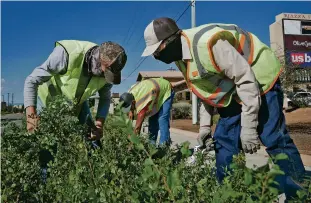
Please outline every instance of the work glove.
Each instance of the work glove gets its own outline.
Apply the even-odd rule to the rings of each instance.
[[[258,134],[256,128],[252,128],[242,127],[241,130],[241,135],[240,133],[241,142],[243,150],[245,153],[249,153],[251,154],[257,152],[260,148],[260,143],[258,138]]]
[[[208,151],[212,150],[214,146],[214,143],[212,139],[211,132],[211,128],[207,126],[202,126],[201,128],[200,126],[200,131],[198,135],[197,140],[199,145],[197,147],[200,149],[204,149],[204,148]]]
[[[213,149],[214,149],[214,142],[212,139],[211,132],[211,128],[208,126],[201,126],[200,129],[200,131],[197,138],[198,144],[198,145],[194,147],[194,150],[192,156],[188,157],[186,161],[187,165],[194,165],[196,161],[196,154],[198,153],[202,153],[210,151]]]

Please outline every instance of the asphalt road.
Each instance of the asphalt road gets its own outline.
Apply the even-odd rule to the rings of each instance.
[[[1,115],[1,122],[2,123],[4,122],[13,122],[17,124],[18,125],[22,125],[22,119],[24,115],[22,114],[8,114],[4,115]],[[2,127],[2,124],[1,124],[1,135],[2,134],[4,130],[4,127]]]
[[[6,120],[8,121],[13,120],[21,120],[23,116],[23,114],[5,114],[7,115],[2,115],[1,117],[1,121]]]

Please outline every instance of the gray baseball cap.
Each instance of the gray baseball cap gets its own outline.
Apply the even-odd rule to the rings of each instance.
[[[116,84],[120,84],[121,82],[121,72],[125,65],[127,60],[127,56],[123,47],[116,43],[109,41],[102,44],[101,43],[100,50],[100,57],[102,62],[109,63],[109,67],[106,67],[104,72],[105,78],[108,83]]]
[[[144,38],[146,43],[146,47],[143,53],[142,52],[142,56],[148,56],[154,53],[160,45],[162,42],[164,40],[176,33],[176,32],[180,30],[177,25],[175,21],[173,19],[165,17],[164,17],[153,20],[153,21],[147,26],[144,32]]]

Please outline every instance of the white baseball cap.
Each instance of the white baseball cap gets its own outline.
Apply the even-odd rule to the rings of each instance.
[[[142,52],[142,56],[148,56],[154,53],[158,48],[161,45],[162,41],[166,39],[176,33],[179,29],[176,23],[173,19],[164,17],[163,18],[159,18],[152,21],[146,28],[144,32],[144,37],[146,45],[146,47],[143,53]]]

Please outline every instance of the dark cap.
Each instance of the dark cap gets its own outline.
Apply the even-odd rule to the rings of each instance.
[[[144,32],[144,37],[146,45],[146,47],[142,55],[143,56],[148,56],[154,53],[160,45],[162,42],[164,40],[176,33],[176,32],[180,30],[176,23],[173,19],[164,17],[153,20],[148,26],[147,26]]]
[[[124,113],[128,113],[130,110],[132,103],[132,102],[134,99],[134,98],[133,94],[127,92],[123,93],[120,97],[120,98],[119,102],[123,102],[122,106],[121,107],[121,108]]]
[[[103,66],[105,66],[105,70],[104,72],[105,78],[108,83],[116,84],[120,84],[121,80],[121,72],[125,65],[127,60],[127,56],[123,47],[116,43],[109,41],[108,42],[102,43],[100,47],[100,57],[102,65]]]

